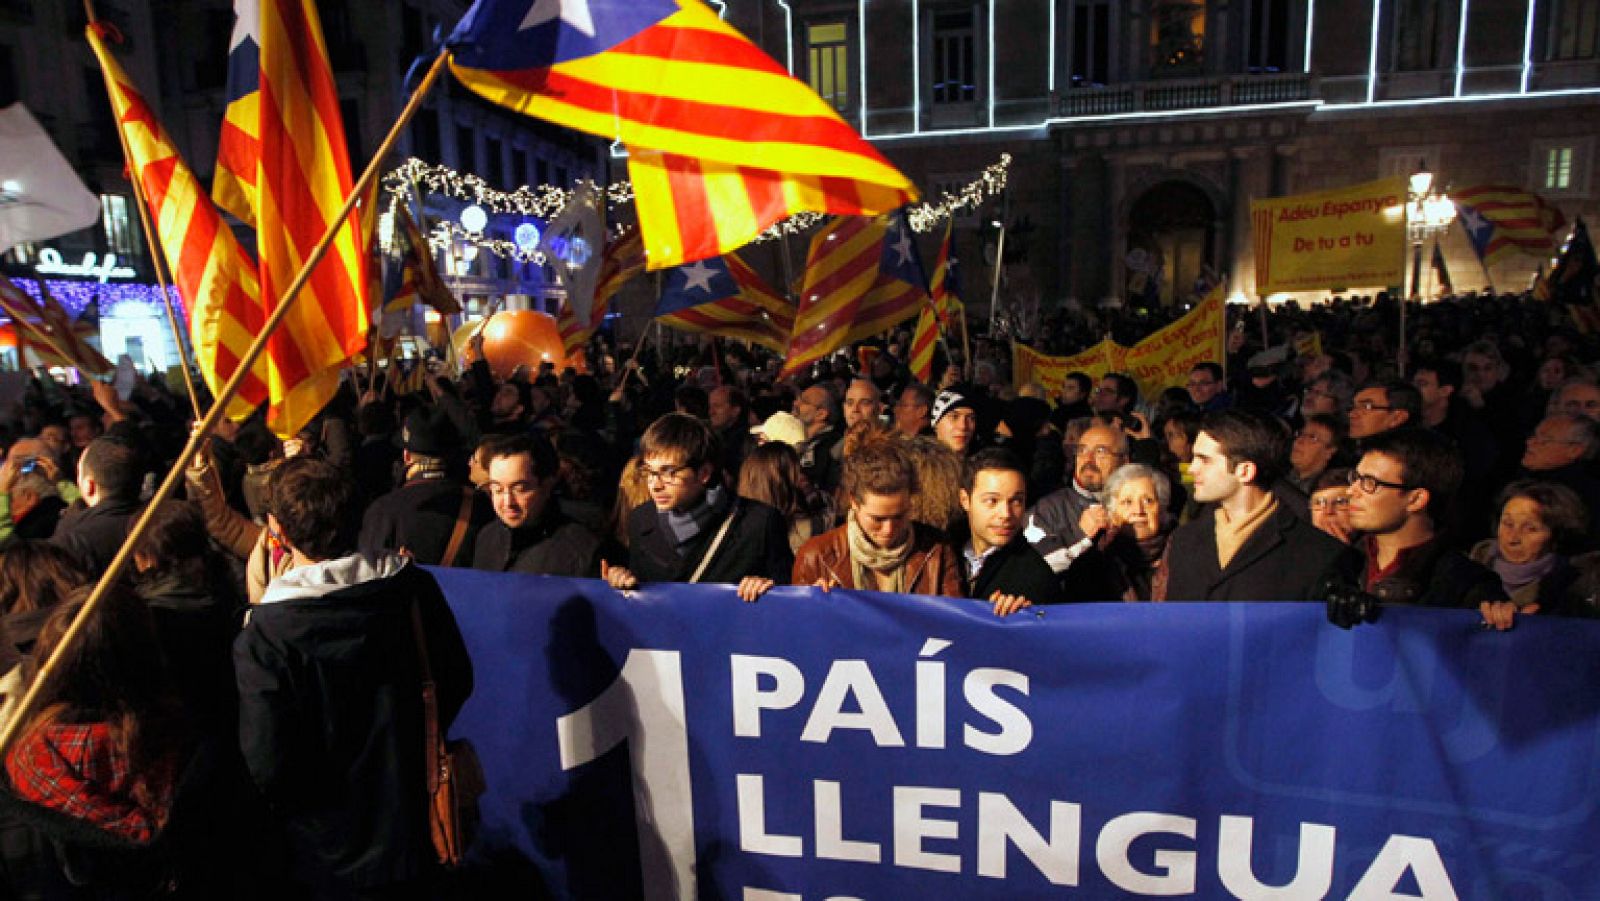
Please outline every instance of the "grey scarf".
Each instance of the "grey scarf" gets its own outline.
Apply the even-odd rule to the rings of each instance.
[[[698,504],[684,511],[667,510],[660,513],[662,525],[674,538],[676,550],[680,557],[686,555],[688,547],[704,531],[715,526],[727,510],[728,491],[719,483],[710,487],[704,494]]]

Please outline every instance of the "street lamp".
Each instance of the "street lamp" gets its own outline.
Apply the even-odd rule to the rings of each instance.
[[[1436,242],[1455,219],[1457,210],[1444,191],[1435,188],[1434,175],[1426,169],[1426,161],[1421,161],[1417,171],[1410,176],[1407,207],[1407,234],[1413,249],[1412,284],[1408,296],[1401,298],[1399,329],[1399,373],[1404,378],[1406,367],[1406,336],[1407,306],[1409,298],[1420,298],[1423,273],[1423,248],[1430,241]]]

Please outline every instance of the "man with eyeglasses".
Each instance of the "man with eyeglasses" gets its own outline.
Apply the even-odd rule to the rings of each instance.
[[[1132,413],[1139,401],[1139,390],[1136,382],[1129,374],[1112,372],[1105,375],[1094,390],[1090,400],[1094,412],[1098,414],[1114,414],[1120,416],[1125,421],[1131,421]]]
[[[463,566],[473,559],[476,535],[494,517],[489,505],[465,479],[465,467],[458,458],[463,449],[461,436],[452,419],[440,408],[419,408],[408,414],[402,429],[402,460],[405,467],[405,483],[374,501],[364,513],[359,541],[361,551],[373,557],[382,553],[401,553],[422,565]]]
[[[1194,480],[1193,499],[1213,508],[1175,530],[1157,572],[1151,596],[1157,600],[1188,601],[1278,601],[1311,599],[1316,586],[1325,575],[1354,565],[1347,548],[1290,510],[1270,487],[1282,475],[1287,445],[1286,430],[1271,417],[1252,411],[1235,409],[1206,414],[1195,442],[1189,470]]]
[[[1303,418],[1315,415],[1334,415],[1343,416],[1349,407],[1355,390],[1349,375],[1341,370],[1331,369],[1312,379],[1303,391],[1299,413]]]
[[[740,598],[751,602],[776,584],[786,584],[792,572],[793,556],[788,539],[789,524],[781,513],[768,505],[741,498],[718,477],[716,438],[707,424],[687,414],[669,413],[656,420],[640,438],[641,474],[651,499],[632,510],[627,519],[629,554],[626,567],[601,562],[601,577],[621,591],[649,582],[736,583]]]
[[[1349,414],[1349,436],[1358,442],[1407,425],[1415,425],[1420,418],[1421,400],[1418,391],[1412,385],[1398,381],[1384,381],[1367,384],[1355,394]]]
[[[1308,496],[1312,493],[1314,485],[1344,448],[1347,438],[1346,423],[1335,417],[1321,414],[1308,417],[1296,434],[1290,452],[1291,473],[1285,478],[1289,484]]]
[[[1092,425],[1082,432],[1075,450],[1071,482],[1041,499],[1029,512],[1025,536],[1058,574],[1066,572],[1074,561],[1092,545],[1095,537],[1109,526],[1109,513],[1099,500],[1099,493],[1104,490],[1107,478],[1128,461],[1128,436],[1124,430],[1097,419]]]
[[[806,440],[797,450],[800,454],[802,470],[813,485],[830,492],[837,487],[841,470],[840,454],[835,453],[835,445],[841,443],[843,435],[837,426],[839,419],[839,405],[835,395],[825,382],[818,382],[803,390],[793,403],[793,412],[806,428]]]
[[[1228,392],[1222,367],[1215,362],[1205,361],[1196,364],[1189,373],[1186,385],[1189,396],[1201,412],[1225,409],[1233,405],[1233,396]]]
[[[1361,588],[1387,603],[1478,609],[1507,600],[1498,576],[1449,546],[1440,533],[1451,503],[1463,480],[1463,463],[1450,440],[1420,427],[1392,431],[1372,438],[1350,477],[1348,516],[1351,527],[1365,534],[1360,543],[1365,557]]]
[[[472,558],[473,569],[501,572],[516,572],[590,578],[599,575],[599,539],[589,529],[566,516],[557,496],[560,485],[558,453],[545,437],[533,434],[495,437],[486,441],[482,453],[488,462],[488,479],[483,488],[492,501],[496,520],[483,528],[477,537]]]
[[[1591,467],[1600,449],[1600,426],[1586,417],[1557,413],[1549,416],[1540,422],[1526,442],[1526,449],[1520,463],[1529,477],[1563,485],[1577,493],[1589,512],[1591,527],[1600,526],[1600,480],[1593,475]]]

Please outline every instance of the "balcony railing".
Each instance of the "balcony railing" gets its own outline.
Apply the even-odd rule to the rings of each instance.
[[[1315,80],[1307,72],[1266,75],[1242,75],[1216,79],[1146,82],[1100,87],[1071,89],[1057,94],[1054,115],[1060,118],[1073,118],[1144,112],[1158,112],[1227,106],[1272,104],[1312,100],[1315,96]]]

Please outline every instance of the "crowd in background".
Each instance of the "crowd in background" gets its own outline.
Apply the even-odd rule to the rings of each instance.
[[[1394,603],[1473,609],[1500,630],[1527,616],[1600,616],[1599,340],[1574,330],[1566,309],[1526,297],[1484,295],[1401,308],[1388,298],[1342,298],[1314,308],[1230,309],[1226,357],[1194,366],[1184,384],[1147,396],[1127,373],[1070,374],[1062,386],[1012,385],[1010,340],[1065,355],[1110,336],[1130,345],[1183,311],[1055,310],[1025,334],[974,334],[966,366],[941,346],[932,385],[909,376],[909,331],[840,352],[802,379],[778,380],[779,357],[734,343],[650,341],[639,351],[596,338],[590,373],[541,365],[496,378],[476,338],[460,368],[451,354],[426,358],[424,388],[403,394],[400,373],[349,372],[336,399],[301,433],[281,441],[257,418],[221,426],[186,468],[184,498],[162,504],[124,579],[72,649],[5,761],[12,788],[0,826],[4,878],[18,897],[68,897],[79,890],[180,885],[198,897],[299,891],[332,897],[431,897],[418,746],[425,712],[408,688],[426,672],[438,688],[437,725],[446,726],[472,689],[472,668],[436,584],[414,564],[602,578],[622,591],[657,582],[730,583],[748,603],[780,584],[944,597],[1006,616],[1072,601],[1321,601],[1336,624],[1350,628]],[[4,719],[116,551],[160,475],[176,462],[192,418],[186,399],[152,376],[131,392],[33,379],[0,435],[0,612]]]

